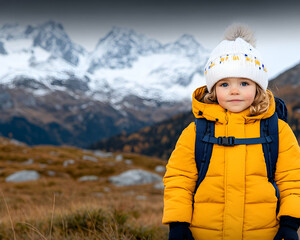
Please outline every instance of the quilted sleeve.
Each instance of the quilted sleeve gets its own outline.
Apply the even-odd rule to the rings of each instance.
[[[280,193],[280,210],[278,216],[278,218],[285,215],[293,217],[300,218],[300,149],[297,141],[290,127],[283,121],[279,120],[279,153],[276,167],[275,180],[279,189]]]
[[[172,153],[167,165],[166,173],[163,180],[165,188],[164,193],[164,204],[163,223],[166,224],[177,221],[182,222],[186,222],[191,223],[192,214],[193,194],[195,187],[197,179],[197,171],[194,154],[195,146],[195,124],[191,123],[182,133],[178,140],[174,150]]]

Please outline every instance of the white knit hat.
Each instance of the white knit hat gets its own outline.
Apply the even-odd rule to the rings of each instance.
[[[262,59],[260,54],[257,49],[254,48],[255,44],[255,40],[252,33],[249,29],[242,25],[236,25],[229,28],[225,34],[225,38],[212,52],[204,70],[207,87],[209,92],[211,92],[212,88],[219,80],[230,77],[234,77],[247,78],[257,83],[262,89],[266,91],[268,84],[268,79],[267,70]]]

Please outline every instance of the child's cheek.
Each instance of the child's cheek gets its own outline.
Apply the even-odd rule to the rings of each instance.
[[[217,93],[217,99],[220,103],[221,102],[225,100],[225,96],[224,92],[220,91],[218,92]]]
[[[255,94],[253,94],[249,93],[246,97],[247,97],[248,101],[252,102],[250,103],[252,104],[254,100],[255,96]]]
[[[217,99],[220,106],[221,105],[224,109],[225,105],[224,107],[225,103],[225,99],[224,96],[220,95],[216,97],[218,98]]]

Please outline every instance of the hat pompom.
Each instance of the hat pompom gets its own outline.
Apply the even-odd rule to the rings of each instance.
[[[255,39],[253,31],[246,25],[242,24],[233,24],[226,29],[224,36],[224,40],[234,41],[238,38],[241,38],[250,44],[254,47],[256,47],[256,39]]]

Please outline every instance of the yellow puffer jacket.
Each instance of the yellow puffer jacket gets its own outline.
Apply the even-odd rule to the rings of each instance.
[[[193,194],[198,174],[194,157],[195,143],[195,123],[191,123],[182,133],[169,160],[164,178],[165,191],[164,196],[164,206],[163,223],[167,224],[171,222],[188,222],[193,235],[196,240],[218,239],[235,240],[243,239],[248,240],[272,240],[277,233],[279,217],[285,215],[300,218],[300,150],[296,139],[290,127],[283,121],[279,119],[279,152],[276,169],[275,180],[280,192],[280,211],[276,217],[276,210],[277,200],[273,186],[268,180],[264,156],[261,144],[251,145],[237,145],[233,147],[214,145],[210,164],[205,178],[193,198]],[[208,120],[215,121],[215,136],[234,136],[238,138],[251,138],[260,137],[260,119],[267,118],[273,114],[275,109],[275,103],[273,99],[267,113],[252,117],[248,117],[249,113],[248,109],[240,113],[233,113],[226,111],[220,106],[216,104],[205,104],[198,101],[204,93],[205,87],[195,89],[193,96],[193,112],[196,118],[204,117]]]

